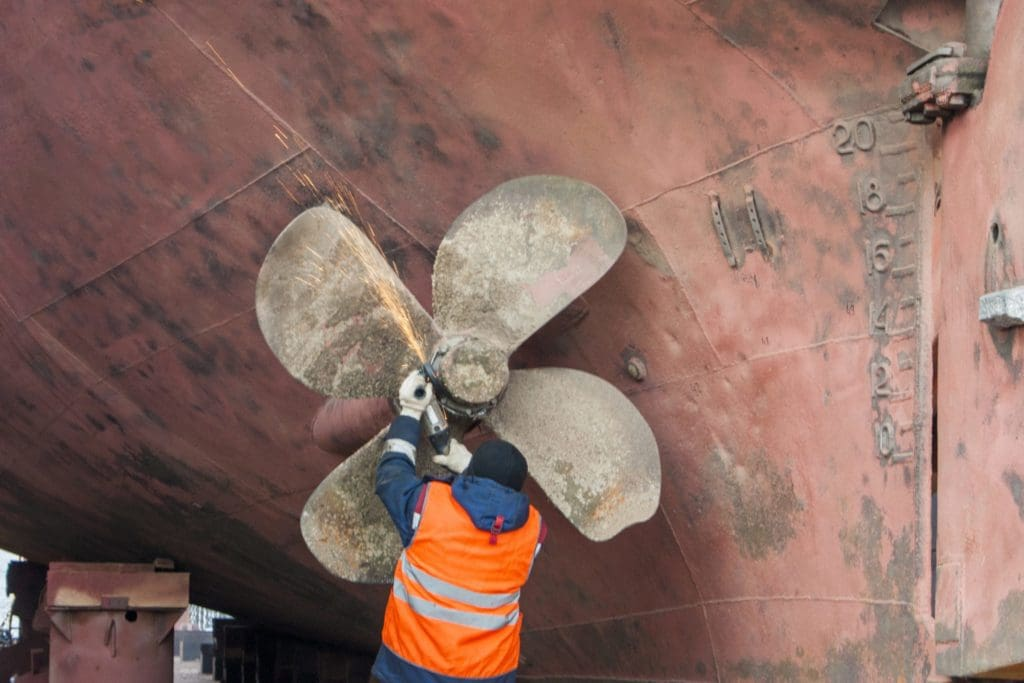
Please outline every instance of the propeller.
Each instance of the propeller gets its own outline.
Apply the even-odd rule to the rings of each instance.
[[[585,182],[558,176],[528,176],[503,183],[472,203],[455,221],[438,248],[433,271],[433,321],[404,286],[369,237],[342,214],[324,205],[303,212],[287,226],[269,250],[257,280],[256,307],[259,325],[272,351],[292,376],[322,394],[338,398],[392,397],[408,372],[429,359],[442,386],[437,391],[456,439],[479,422],[517,446],[527,458],[531,475],[561,512],[590,540],[605,540],[654,514],[660,495],[660,459],[651,429],[629,399],[608,382],[584,372],[557,367],[509,371],[508,360],[517,347],[599,279],[621,254],[627,238],[623,215],[601,191]],[[382,431],[333,470],[310,496],[302,515],[302,534],[313,554],[331,573],[353,582],[388,583],[401,547],[396,531],[373,490],[374,472],[383,447]],[[415,458],[419,472],[440,474],[423,439]]]

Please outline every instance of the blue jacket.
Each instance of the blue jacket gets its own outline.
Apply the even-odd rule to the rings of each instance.
[[[529,513],[529,502],[525,494],[508,488],[490,479],[459,475],[434,481],[453,486],[453,498],[464,508],[476,527],[489,531],[498,514],[504,517],[503,531],[510,531],[521,527],[526,523]],[[375,490],[396,526],[404,548],[410,544],[414,534],[413,515],[421,489],[432,479],[417,477],[414,464],[406,454],[394,451],[385,451],[377,467]],[[404,660],[382,644],[371,673],[384,683],[464,683],[468,680],[441,675],[418,667]],[[420,422],[413,417],[399,415],[392,423],[386,439],[400,439],[416,446],[420,437]],[[470,679],[476,683],[513,683],[516,671],[501,676],[484,679]]]

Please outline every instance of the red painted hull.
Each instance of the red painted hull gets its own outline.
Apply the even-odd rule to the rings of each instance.
[[[1000,589],[973,597],[991,608],[1023,588],[1005,552],[978,575],[967,542],[992,526],[1016,538],[1020,500],[1011,485],[1018,407],[1007,408],[992,439],[981,406],[1016,389],[1020,350],[976,323],[975,236],[949,226],[975,216],[990,184],[957,181],[938,152],[950,145],[958,164],[971,165],[972,126],[985,128],[986,107],[1021,99],[1009,86],[940,132],[903,123],[895,96],[905,67],[922,52],[871,24],[886,2],[816,2],[514,3],[204,3],[182,0],[52,3],[12,0],[0,16],[0,117],[5,162],[0,170],[0,515],[0,545],[36,560],[137,562],[170,556],[192,576],[193,601],[293,632],[367,651],[376,648],[387,589],[333,580],[301,542],[298,519],[305,499],[341,457],[317,449],[309,428],[324,400],[291,379],[266,347],[255,321],[253,287],[263,255],[289,219],[338,187],[348,189],[409,287],[428,309],[433,253],[456,214],[504,179],[554,172],[593,182],[625,211],[631,234],[625,255],[597,285],[520,349],[515,365],[577,367],[609,380],[631,397],[656,432],[664,485],[658,514],[603,544],[588,543],[533,487],[530,492],[552,529],[524,598],[524,674],[532,679],[923,680],[935,671],[931,526],[933,401],[939,409],[939,477],[969,477],[975,498],[996,490],[986,511],[947,528],[940,512],[938,617],[953,603],[979,639],[1016,624],[973,611],[969,586],[983,575]],[[992,69],[1015,65],[1024,12],[1006,7],[997,29]],[[969,453],[991,446],[995,478],[958,472],[960,441]],[[956,12],[941,4],[903,17],[907,30],[956,24]],[[934,374],[944,398],[934,401],[932,339],[938,329],[939,354],[957,354]],[[957,665],[970,660],[964,625],[956,621]],[[647,370],[641,382],[631,377],[627,363],[640,356]],[[993,650],[970,666],[1006,665]],[[1013,159],[999,170],[1012,190]]]

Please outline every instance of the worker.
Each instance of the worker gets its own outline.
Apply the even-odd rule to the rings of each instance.
[[[456,474],[444,479],[416,476],[415,455],[420,435],[420,418],[433,397],[432,385],[416,370],[405,379],[399,391],[400,413],[391,424],[376,475],[376,491],[396,526],[404,549],[395,567],[394,580],[385,613],[381,647],[371,672],[382,683],[447,683],[471,679],[475,683],[507,683],[514,682],[519,659],[521,620],[519,597],[547,531],[540,515],[521,491],[527,475],[527,460],[512,444],[499,440],[486,441],[471,455],[464,445],[453,439],[448,452],[433,459]]]

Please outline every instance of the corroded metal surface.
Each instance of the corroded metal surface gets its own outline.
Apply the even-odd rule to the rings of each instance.
[[[189,574],[180,572],[156,572],[152,565],[65,563],[51,563],[47,576],[45,604],[50,634],[49,680],[54,683],[84,683],[107,681],[151,681],[155,683],[170,683],[173,679],[173,626],[189,603]]]
[[[384,430],[337,467],[315,490],[304,507],[301,520],[302,533],[307,545],[318,561],[334,575],[350,581],[370,583],[387,583],[392,577],[395,561],[401,551],[401,542],[384,506],[373,493],[376,466],[383,451]]]
[[[393,396],[407,373],[419,365],[440,337],[430,318],[395,273],[370,238],[338,210],[326,205],[301,212],[278,236],[263,263],[256,285],[256,310],[261,330],[274,354],[294,377],[318,393],[335,397],[356,398]]]
[[[607,540],[629,526],[649,519],[658,507],[661,485],[661,473],[657,443],[645,419],[620,391],[605,381],[589,374],[562,367],[514,371],[503,399],[485,419],[486,424],[502,438],[515,444],[527,458],[530,473],[558,509],[588,538],[599,541]]]
[[[437,324],[449,334],[465,334],[483,338],[509,353],[594,283],[613,265],[627,241],[625,225],[617,207],[598,189],[586,183],[556,176],[533,176],[505,182],[478,199],[459,215],[439,246],[433,275],[433,303]]]
[[[109,604],[115,595],[118,609],[131,609],[175,612],[175,620],[180,611],[188,607],[189,574],[182,572],[158,572],[153,565],[138,565],[87,563],[63,563],[57,562],[50,565],[47,577],[46,606],[48,611],[68,610],[116,609]]]
[[[1021,181],[1024,147],[1019,131],[1024,97],[1016,74],[1024,54],[1024,4],[1005,2],[1001,10],[992,49],[985,97],[979,106],[953,121],[945,130],[942,159],[943,183],[936,272],[940,274],[935,304],[937,325],[935,390],[937,414],[937,562],[935,608],[938,671],[950,675],[990,674],[1018,680],[1024,673],[1024,579],[1021,575],[1019,545],[1024,526],[1024,471],[1020,457],[1021,419],[1021,372],[1024,362],[1020,328],[1000,329],[978,320],[978,299],[984,295],[1019,286],[1024,269],[1023,199]]]
[[[307,546],[320,563],[335,576],[352,582],[385,584],[391,582],[395,564],[403,547],[387,511],[374,492],[376,467],[384,448],[385,429],[334,469],[318,486],[304,506],[301,518],[301,530]],[[433,451],[426,439],[422,439],[416,458],[419,472],[441,476],[447,472],[432,462]],[[452,431],[460,436],[462,430],[457,428]]]
[[[962,41],[964,38],[965,0],[888,0],[875,19],[874,24],[926,52],[933,50],[950,41]]]
[[[908,76],[901,91],[901,106],[907,121],[916,124],[932,124],[939,118],[946,120],[980,100],[988,61],[984,59],[966,57],[966,44],[957,42],[948,44],[928,54],[908,67]]]

